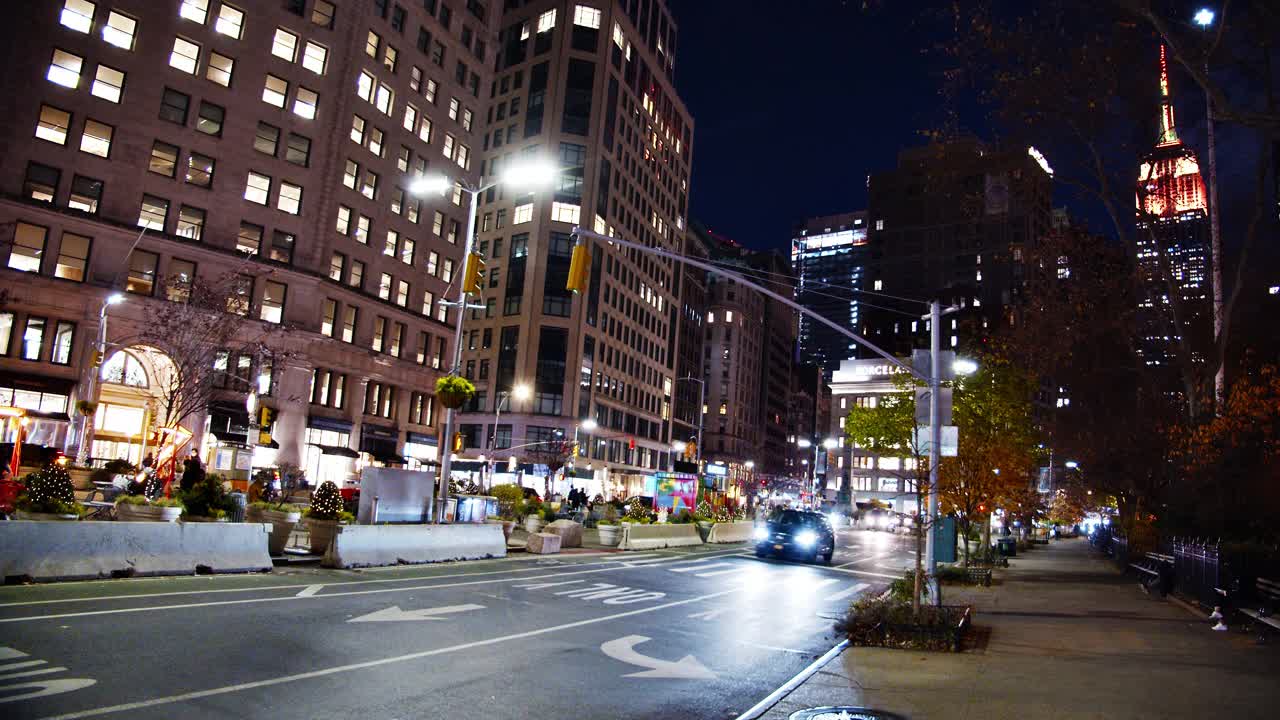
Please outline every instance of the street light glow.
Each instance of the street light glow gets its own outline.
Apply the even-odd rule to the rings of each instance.
[[[749,470],[750,470],[754,469],[755,465],[754,461],[749,460],[744,463],[745,468]]]
[[[953,364],[953,371],[958,375],[968,375],[977,371],[978,367],[977,363],[975,361],[968,359],[957,359]]]
[[[443,175],[431,175],[429,176],[419,176],[410,183],[409,190],[411,194],[420,196],[425,195],[434,194],[442,196],[453,186],[453,182],[447,177]]]
[[[587,432],[593,432],[598,428],[598,424],[593,418],[587,418],[580,423],[580,428]]]
[[[1213,23],[1216,16],[1214,11],[1208,8],[1202,8],[1194,15],[1194,21],[1202,27],[1206,28]]]
[[[836,448],[839,443],[837,439],[833,438],[828,438],[824,440],[823,445],[826,449],[830,450]]]
[[[110,294],[105,301],[107,305],[114,305],[122,302],[127,298],[124,294],[118,292]]]
[[[796,440],[798,447],[803,448],[808,448],[812,446],[812,442],[810,440],[803,438]]]
[[[559,172],[559,167],[544,159],[514,163],[503,171],[501,177],[501,182],[515,190],[531,190],[549,186]]]
[[[686,442],[681,440],[674,440],[672,443],[672,449],[677,452],[682,453],[686,450],[688,446]]]
[[[511,396],[516,399],[522,401],[527,400],[531,397],[532,393],[531,387],[525,383],[514,386],[511,392]]]
[[[1075,469],[1079,467],[1079,464],[1075,461],[1069,460],[1064,463],[1065,467],[1071,469]]]

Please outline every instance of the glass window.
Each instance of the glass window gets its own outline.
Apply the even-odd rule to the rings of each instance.
[[[56,277],[71,280],[78,282],[83,282],[87,266],[91,241],[90,238],[70,233],[63,232],[55,273]]]
[[[166,87],[163,93],[160,114],[160,118],[185,126],[190,99],[188,95]]]
[[[48,105],[42,105],[38,122],[35,132],[35,137],[60,145],[65,145],[71,120],[70,113]]]
[[[309,138],[295,133],[290,133],[286,148],[285,160],[290,163],[304,167],[309,166],[309,157],[311,146],[311,142]]]
[[[380,299],[388,300],[390,297],[392,282],[392,276],[388,273],[382,273],[379,285],[378,295]]]
[[[349,305],[344,308],[343,316],[343,320],[340,339],[346,343],[353,343],[358,319],[358,308]]]
[[[192,262],[174,258],[169,261],[169,271],[168,280],[165,287],[167,299],[172,302],[187,302],[190,298],[191,290],[196,274],[196,265]]]
[[[271,53],[275,56],[292,63],[295,59],[297,50],[298,36],[282,28],[277,28],[274,34]]]
[[[244,194],[245,199],[260,205],[267,205],[269,199],[271,180],[269,176],[250,171],[247,177],[246,188]]]
[[[226,308],[228,312],[242,316],[248,316],[253,294],[253,278],[245,275],[237,275],[230,294],[226,299]]]
[[[277,151],[277,147],[280,135],[280,129],[264,122],[259,121],[254,141],[254,149],[260,152],[274,157]]]
[[[55,333],[51,350],[50,363],[64,365],[70,364],[72,347],[75,328],[75,324],[67,321],[57,321],[55,328]]]
[[[309,41],[306,46],[304,52],[302,62],[303,67],[317,74],[323,75],[327,67],[328,48],[313,41]]]
[[[24,184],[24,196],[29,199],[53,204],[60,181],[61,171],[56,168],[32,162],[28,164]]]
[[[202,133],[216,137],[221,135],[225,117],[225,111],[223,107],[205,101],[201,101],[198,112],[196,130]]]
[[[287,290],[287,285],[269,280],[265,282],[260,311],[260,320],[277,324],[282,322]]]
[[[574,24],[589,28],[596,29],[600,28],[601,10],[583,5],[579,5],[575,6]]]
[[[132,18],[115,11],[110,11],[106,24],[102,27],[102,36],[107,43],[126,50],[132,50],[135,41],[137,22]]]
[[[41,264],[47,236],[47,228],[20,222],[16,226],[14,240],[8,262],[8,267],[19,271],[39,273],[41,269]]]
[[[318,103],[318,94],[312,90],[299,86],[296,92],[293,110],[295,114],[307,119],[313,119],[316,115]]]
[[[351,264],[350,273],[348,279],[348,285],[359,288],[363,288],[363,279],[365,264],[361,261],[352,259]]]
[[[210,188],[215,168],[215,162],[213,158],[193,152],[188,156],[188,164],[185,181],[190,184],[200,187]]]
[[[236,251],[249,255],[258,255],[261,246],[264,230],[261,226],[248,223],[242,222],[238,231]]]
[[[60,23],[67,28],[83,33],[88,33],[91,29],[95,8],[95,4],[86,0],[65,0],[63,8],[60,13]]]
[[[332,299],[326,299],[323,305],[321,334],[327,337],[333,337],[337,316],[337,302]]]
[[[169,62],[170,66],[189,74],[194,74],[198,65],[200,49],[199,45],[178,36],[174,41],[173,49],[170,55]]]
[[[215,23],[216,32],[238,40],[242,37],[244,13],[230,5],[223,3],[220,7],[218,17]]]
[[[288,85],[287,81],[276,76],[268,74],[265,80],[262,98],[264,102],[279,108],[285,108]]]
[[[407,306],[410,291],[410,287],[408,282],[401,280],[397,282],[397,289],[395,302],[398,306],[405,307]]]
[[[13,313],[9,312],[0,312],[0,355],[8,355],[10,352],[15,319]]]
[[[345,270],[345,265],[346,257],[341,253],[334,252],[332,256],[329,271],[329,278],[337,282],[341,282],[343,274]]]
[[[167,215],[169,208],[169,200],[149,195],[143,195],[138,222],[138,226],[164,232],[167,220]]]
[[[70,88],[78,87],[83,61],[82,57],[60,50],[54,49],[52,60],[47,72],[47,79],[57,84]]]
[[[68,207],[88,213],[97,214],[102,198],[103,190],[103,181],[78,175],[74,175],[71,186],[71,190],[68,202]]]
[[[296,241],[296,236],[292,233],[280,230],[274,230],[272,236],[272,242],[267,252],[267,256],[270,260],[287,264],[291,262],[294,248]]]
[[[280,190],[277,202],[277,208],[289,214],[298,215],[301,207],[303,188],[299,186],[286,182],[281,181]]]
[[[311,22],[316,25],[325,28],[332,29],[334,22],[335,9],[334,5],[326,0],[316,0],[311,17]]]
[[[176,167],[178,156],[180,151],[178,147],[159,141],[155,141],[150,155],[149,168],[150,172],[172,178],[176,176]]]
[[[197,241],[201,240],[206,217],[206,210],[186,205],[181,205],[175,231],[177,235]]]
[[[375,317],[373,337],[371,343],[371,349],[377,352],[382,352],[384,347],[387,319],[381,316]]]
[[[43,350],[47,322],[44,318],[29,316],[26,321],[21,341],[20,358],[27,360],[40,360]]]
[[[224,87],[230,87],[234,66],[234,59],[216,52],[211,52],[209,58],[206,70],[206,78],[211,81]]]
[[[126,292],[145,295],[151,295],[154,290],[158,260],[158,254],[136,250],[130,255],[129,266],[129,274],[126,286]]]
[[[366,42],[365,51],[367,56],[376,60],[377,56],[377,52],[380,44],[380,36],[375,32],[370,30],[366,37]]]
[[[182,0],[180,11],[180,16],[186,19],[202,24],[206,22],[208,7],[208,0]]]
[[[105,65],[99,64],[96,70],[94,82],[91,87],[91,94],[95,96],[113,103],[120,103],[125,77],[125,73]]]

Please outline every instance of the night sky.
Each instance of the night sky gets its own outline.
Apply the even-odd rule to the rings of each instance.
[[[899,149],[926,143],[919,131],[940,125],[943,102],[938,93],[940,78],[921,49],[931,44],[929,27],[922,27],[905,2],[885,3],[891,7],[867,13],[857,0],[793,0],[783,4],[754,0],[668,0],[680,28],[675,84],[696,121],[690,216],[722,235],[759,250],[788,247],[793,226],[806,217],[866,209],[866,176],[876,170],[893,168]]]

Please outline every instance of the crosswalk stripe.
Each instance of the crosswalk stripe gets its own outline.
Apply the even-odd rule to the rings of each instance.
[[[857,583],[844,590],[827,597],[828,600],[840,600],[857,593],[869,587],[869,584],[865,583]]]
[[[814,586],[814,588],[820,588],[840,581],[840,578],[827,578],[817,582]]]
[[[701,578],[712,577],[727,574],[738,572],[739,570],[738,566],[734,566],[729,569],[709,572],[705,572],[697,573],[696,576]]]
[[[680,573],[695,572],[717,568],[731,568],[736,570],[738,566],[733,563],[713,563],[704,565],[692,565],[681,567],[668,568],[672,572]]]

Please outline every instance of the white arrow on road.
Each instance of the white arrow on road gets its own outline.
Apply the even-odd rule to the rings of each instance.
[[[443,615],[475,610],[484,609],[484,606],[476,604],[465,604],[459,605],[406,611],[397,606],[394,606],[348,620],[347,622],[419,621],[429,621],[444,620]]]
[[[631,635],[603,643],[600,648],[607,656],[626,663],[649,669],[624,675],[624,677],[692,679],[709,680],[716,679],[717,675],[706,667],[692,655],[687,655],[677,661],[666,661],[644,655],[635,650],[636,645],[648,641],[649,637],[637,635]]]

